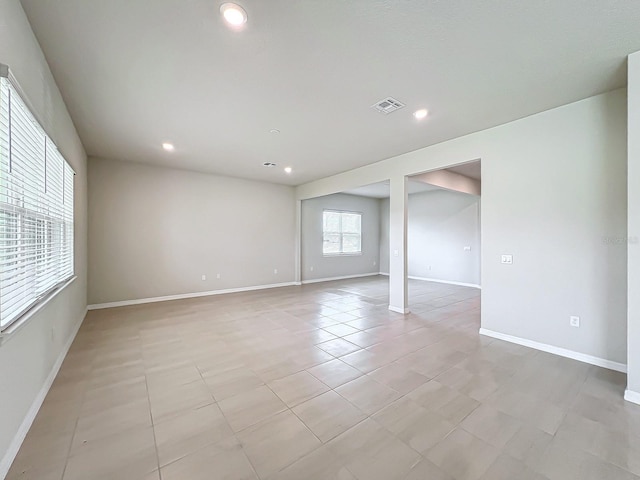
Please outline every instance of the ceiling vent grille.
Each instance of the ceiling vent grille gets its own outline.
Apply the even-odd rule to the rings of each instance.
[[[388,97],[370,106],[375,109],[379,112],[386,115],[402,108],[405,107],[405,104],[391,97]]]

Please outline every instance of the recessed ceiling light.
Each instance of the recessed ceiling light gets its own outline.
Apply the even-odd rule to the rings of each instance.
[[[163,142],[162,147],[165,151],[174,151],[175,149],[174,145],[170,143],[164,143]]]
[[[280,132],[280,130],[276,129],[272,129],[271,128],[270,133],[275,134],[279,134]]]
[[[285,173],[290,174],[292,173],[292,167],[285,167],[284,169]]]
[[[428,114],[428,113],[427,109],[419,109],[413,113],[414,117],[419,120],[425,118]]]
[[[230,25],[234,27],[240,27],[247,22],[247,14],[245,10],[240,6],[234,3],[225,3],[220,6],[220,11],[224,18],[226,22]]]

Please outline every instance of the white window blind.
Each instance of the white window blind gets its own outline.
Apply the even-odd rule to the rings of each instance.
[[[361,245],[362,241],[361,236],[361,220],[362,216],[360,213],[325,210],[323,213],[323,255],[359,254],[362,250]]]
[[[73,181],[74,173],[28,108],[10,79],[2,76],[0,80],[0,331],[8,326],[58,286],[73,276]]]

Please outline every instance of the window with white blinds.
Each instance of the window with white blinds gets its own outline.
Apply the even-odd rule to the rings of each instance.
[[[327,256],[336,255],[356,255],[362,253],[362,233],[361,228],[362,214],[354,212],[323,210],[323,255]]]
[[[74,274],[73,235],[73,171],[31,113],[10,79],[0,75],[0,331],[7,327]]]

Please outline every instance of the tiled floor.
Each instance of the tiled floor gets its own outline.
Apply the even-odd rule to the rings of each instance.
[[[387,311],[387,278],[372,278],[90,312],[13,466],[8,479],[57,480],[181,480],[240,479],[431,480],[607,480],[640,478],[640,408],[622,401],[625,375],[479,336],[479,292],[475,289],[411,281],[412,314],[405,317]]]

